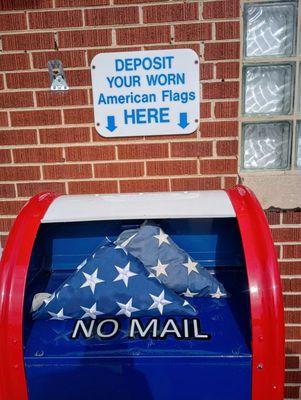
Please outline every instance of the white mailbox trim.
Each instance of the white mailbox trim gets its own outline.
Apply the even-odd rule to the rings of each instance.
[[[168,192],[156,193],[122,194],[106,195],[68,195],[60,196],[53,201],[42,220],[42,223],[69,222],[99,220],[113,220],[167,218],[211,218],[236,217],[235,212],[226,191],[219,191]]]

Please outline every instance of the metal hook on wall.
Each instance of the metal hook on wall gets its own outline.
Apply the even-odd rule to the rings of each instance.
[[[69,90],[63,68],[62,62],[59,60],[49,60],[48,63],[48,69],[50,77],[51,83],[51,87],[49,88],[53,91],[64,91]]]

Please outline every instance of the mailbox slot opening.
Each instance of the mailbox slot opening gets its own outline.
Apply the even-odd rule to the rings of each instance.
[[[74,321],[32,321],[30,310],[33,296],[39,292],[53,292],[95,248],[107,235],[112,241],[125,229],[139,226],[144,220],[100,221],[45,223],[40,226],[33,250],[28,273],[25,298],[23,338],[24,342],[24,358],[30,399],[42,398],[49,399],[57,393],[57,387],[69,398],[78,399],[82,398],[82,378],[100,380],[104,398],[114,399],[122,395],[119,391],[123,388],[123,397],[127,399],[139,398],[137,386],[146,393],[146,399],[174,399],[196,391],[198,386],[214,400],[227,393],[233,400],[250,398],[251,377],[250,320],[248,286],[241,240],[236,218],[175,218],[155,220],[175,242],[212,273],[223,283],[230,296],[222,299],[194,298],[192,304],[198,309],[202,330],[211,335],[211,339],[207,341],[167,339],[163,340],[130,340],[125,337],[111,341],[102,341],[98,339],[84,340],[74,340],[70,338]],[[189,382],[175,383],[175,377],[184,373],[189,377]],[[88,396],[97,394],[97,388],[89,387],[85,392]],[[162,382],[162,376],[158,370],[168,368],[166,380]],[[50,377],[55,374],[56,388],[51,384]],[[113,383],[116,379],[121,387],[115,388]],[[147,393],[150,386],[154,393]],[[179,396],[174,397],[175,388]],[[47,393],[45,398],[45,386],[47,386]]]

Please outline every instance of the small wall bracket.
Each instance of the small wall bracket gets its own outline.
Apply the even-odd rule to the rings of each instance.
[[[53,91],[64,91],[69,90],[63,68],[62,62],[59,60],[49,60],[48,63],[48,69],[50,77],[51,83],[51,87],[49,88]]]

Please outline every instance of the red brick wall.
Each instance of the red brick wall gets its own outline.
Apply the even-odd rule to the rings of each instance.
[[[0,234],[3,244],[16,214],[28,198],[37,192],[51,190],[60,193],[107,193],[178,190],[215,189],[231,187],[238,181],[238,163],[240,48],[240,7],[238,0],[203,1],[128,0],[0,0],[0,25],[2,50],[0,54],[0,164]],[[194,49],[200,56],[202,88],[201,117],[200,131],[188,136],[141,137],[134,139],[106,139],[99,136],[94,128],[89,64],[94,55],[101,52],[185,47]],[[287,398],[298,398],[301,379],[299,356],[301,352],[301,212],[272,211],[268,215],[279,256],[285,296],[287,331]],[[67,93],[50,93],[47,60],[56,58],[62,59],[70,89]]]

